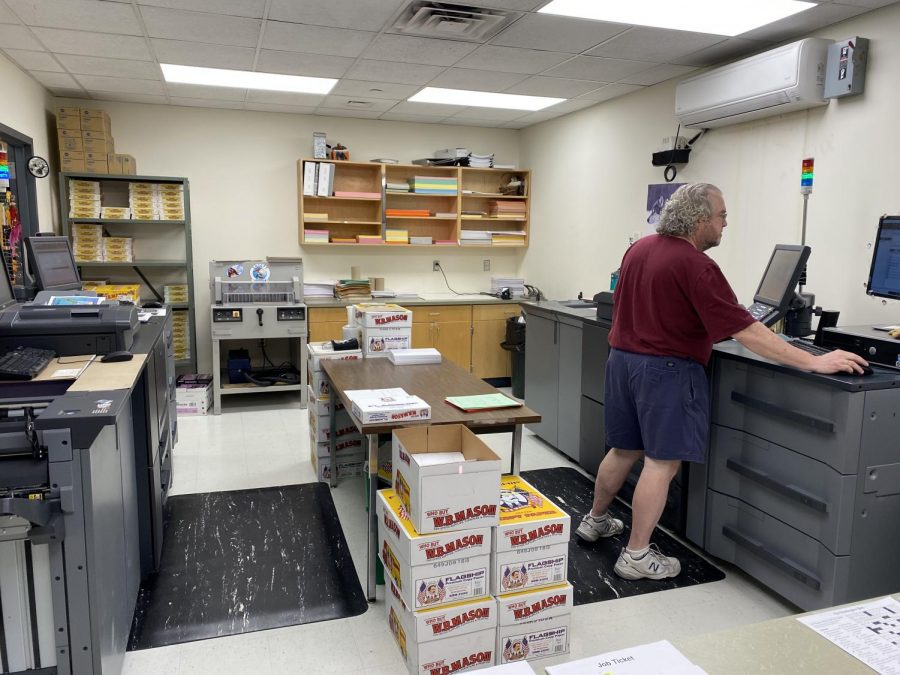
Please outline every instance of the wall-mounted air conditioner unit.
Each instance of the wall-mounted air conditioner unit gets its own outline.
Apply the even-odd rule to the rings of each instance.
[[[827,49],[832,41],[818,38],[807,38],[686,79],[677,85],[676,92],[675,115],[683,127],[713,128],[826,104],[824,97],[824,83]]]

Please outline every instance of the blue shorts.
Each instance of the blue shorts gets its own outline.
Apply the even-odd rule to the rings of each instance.
[[[696,362],[682,358],[639,354],[611,348],[605,376],[605,415],[606,443],[611,447],[629,450],[642,449],[647,457],[662,460],[705,461],[709,422],[709,386],[704,367]]]

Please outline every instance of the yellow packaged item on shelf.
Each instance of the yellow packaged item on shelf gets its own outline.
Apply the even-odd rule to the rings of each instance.
[[[120,285],[103,285],[97,286],[93,289],[98,295],[111,300],[125,300],[137,303],[140,299],[140,286],[137,284],[122,284]]]

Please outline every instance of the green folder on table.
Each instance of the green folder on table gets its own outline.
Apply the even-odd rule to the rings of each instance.
[[[488,394],[463,396],[454,396],[446,397],[445,401],[450,404],[466,412],[480,412],[505,408],[518,407],[522,406],[522,403],[508,397],[501,393]]]

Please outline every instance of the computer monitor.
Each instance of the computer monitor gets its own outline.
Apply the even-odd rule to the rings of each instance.
[[[877,235],[872,257],[867,285],[867,294],[875,296],[896,299],[900,299],[900,216],[883,216],[879,221]]]
[[[39,290],[61,291],[66,290],[81,290],[81,282],[68,238],[64,236],[33,236],[25,239],[26,249],[31,272],[34,276],[36,284]]]
[[[12,286],[5,266],[0,263],[4,269],[0,269],[0,310],[4,309],[16,303]]]
[[[789,307],[802,272],[811,252],[810,248],[806,246],[778,244],[774,249],[754,297],[754,301],[749,310],[754,317],[766,325],[771,325],[783,317]]]

